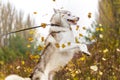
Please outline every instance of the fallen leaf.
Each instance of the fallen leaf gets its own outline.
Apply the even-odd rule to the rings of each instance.
[[[99,24],[99,26],[102,26],[102,24]]]
[[[103,72],[99,71],[99,75],[103,75]]]
[[[97,71],[98,69],[98,68],[95,64],[94,66],[90,66],[90,69],[94,71]]]
[[[33,12],[33,14],[37,14],[37,12]]]
[[[20,69],[22,67],[18,66],[17,65],[16,69]]]
[[[31,46],[32,45],[28,44],[27,47],[30,48]]]
[[[98,27],[96,27],[96,31],[99,31],[101,29]]]
[[[106,61],[106,59],[104,58],[101,59],[104,61]]]
[[[77,30],[79,30],[79,26],[77,24],[76,29]]]
[[[30,29],[29,34],[35,34],[35,30],[31,30]]]
[[[64,44],[62,44],[62,48],[65,48],[67,46]]]
[[[120,49],[119,48],[115,49],[118,51],[116,52],[120,52]]]
[[[34,40],[31,36],[29,39],[28,37],[28,41],[32,42]]]
[[[43,46],[39,45],[38,48],[38,50],[43,50],[45,48]]]
[[[75,41],[76,43],[80,43],[77,37],[75,37]]]
[[[103,38],[103,35],[101,34],[98,35],[100,36],[98,37]]]
[[[41,37],[41,41],[43,42],[45,40],[44,37]]]
[[[79,59],[82,61],[84,61],[86,58],[84,56]]]
[[[41,27],[46,28],[47,24],[45,23],[41,23]]]
[[[23,61],[21,61],[21,64],[24,65],[26,63]]]
[[[57,43],[54,45],[58,48],[60,48],[60,47],[59,43]]]
[[[84,27],[82,27],[83,30],[87,30],[86,29],[85,25]]]
[[[103,53],[107,53],[109,50],[107,48],[103,50]]]
[[[103,28],[101,26],[100,29],[101,33],[103,30]]]
[[[70,46],[71,44],[71,42],[68,42],[67,45]]]
[[[89,12],[88,14],[88,18],[91,18],[92,13]]]
[[[82,37],[83,37],[83,34],[80,33],[79,36]]]

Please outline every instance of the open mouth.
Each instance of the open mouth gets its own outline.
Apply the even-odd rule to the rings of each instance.
[[[77,20],[75,20],[67,19],[67,21],[73,24],[77,24]]]

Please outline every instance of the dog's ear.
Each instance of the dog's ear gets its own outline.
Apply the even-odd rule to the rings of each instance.
[[[54,13],[58,13],[59,11],[59,10],[54,8],[53,11],[54,9]]]

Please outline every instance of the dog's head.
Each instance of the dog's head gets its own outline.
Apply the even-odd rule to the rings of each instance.
[[[65,25],[63,24],[69,25],[73,25],[77,24],[77,23],[79,19],[79,17],[73,16],[70,11],[62,10],[54,9],[54,13],[51,19],[51,23],[53,24],[57,24],[61,26]]]

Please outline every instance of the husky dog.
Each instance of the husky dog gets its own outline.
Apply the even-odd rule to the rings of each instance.
[[[17,75],[16,75],[12,74],[14,75],[9,75],[9,76],[4,79],[6,80],[32,80],[29,78],[23,78]]]
[[[77,44],[75,41],[75,39],[71,28],[70,25],[76,25],[78,20],[79,20],[79,17],[73,16],[70,11],[60,10],[54,9],[54,13],[50,21],[51,22],[51,26],[49,34],[47,38],[46,39],[45,43],[46,47],[44,49],[41,53],[41,57],[36,67],[35,67],[33,72],[30,77],[31,79],[32,80],[53,80],[53,79],[55,72],[59,71],[62,68],[72,59],[75,53],[80,53],[82,50],[81,47],[86,47],[84,48],[88,47],[85,45]],[[85,54],[90,55],[89,51],[87,50],[82,52],[87,53]],[[67,45],[69,46],[66,46]]]

